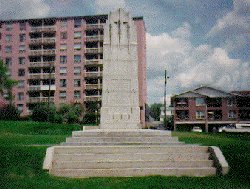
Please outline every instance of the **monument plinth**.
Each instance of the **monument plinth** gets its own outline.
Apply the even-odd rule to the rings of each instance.
[[[100,129],[140,129],[140,111],[139,104],[138,81],[138,69],[137,46],[137,38],[134,24],[129,14],[121,9],[118,10],[109,14],[109,18],[104,27],[103,62],[103,86],[102,99],[101,116]]]

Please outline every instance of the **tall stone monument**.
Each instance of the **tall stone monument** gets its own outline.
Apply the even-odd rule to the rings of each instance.
[[[137,38],[134,23],[128,12],[121,9],[118,10],[109,14],[109,18],[104,27],[103,66],[103,86],[102,101],[101,116],[100,129],[140,129],[140,113],[139,104],[138,81],[138,69],[137,46]]]
[[[49,170],[49,173],[55,176],[79,178],[88,177],[100,177],[121,176],[125,177],[138,176],[160,175],[183,176],[208,176],[215,175],[217,171],[225,175],[228,171],[228,165],[219,149],[215,147],[210,147],[194,145],[186,145],[182,142],[179,142],[177,137],[172,137],[170,131],[160,131],[140,129],[140,114],[139,105],[138,82],[137,43],[135,28],[132,20],[128,13],[120,9],[109,14],[109,19],[105,26],[104,37],[103,88],[100,129],[96,129],[84,131],[74,131],[71,137],[67,138],[65,142],[60,145],[49,147],[47,150],[43,168]]]

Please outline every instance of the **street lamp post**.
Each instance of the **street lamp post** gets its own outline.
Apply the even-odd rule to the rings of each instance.
[[[164,121],[163,119],[165,128],[167,128],[166,115],[166,88],[167,80],[169,77],[167,75],[167,70],[165,70],[165,78],[164,93]]]

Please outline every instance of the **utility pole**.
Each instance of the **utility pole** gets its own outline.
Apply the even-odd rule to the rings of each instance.
[[[164,124],[165,128],[167,128],[166,115],[166,91],[167,79],[169,79],[169,77],[167,75],[167,70],[165,70],[165,78],[164,93]]]

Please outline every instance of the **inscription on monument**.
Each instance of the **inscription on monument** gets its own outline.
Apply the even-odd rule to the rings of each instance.
[[[137,40],[134,22],[128,13],[121,9],[110,14],[109,18],[104,27],[104,41],[103,46],[104,50],[103,57],[103,90],[102,97],[101,120],[100,129],[139,129],[140,125],[140,110],[139,105],[138,82],[138,71],[137,48]]]

